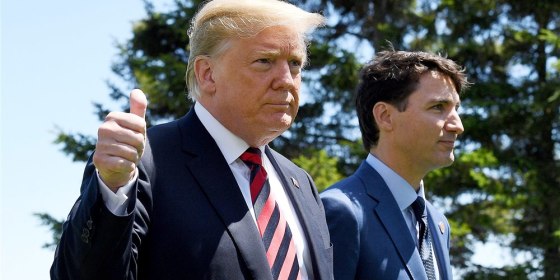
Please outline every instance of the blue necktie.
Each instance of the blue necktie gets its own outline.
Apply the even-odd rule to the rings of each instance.
[[[419,224],[419,240],[418,249],[427,275],[429,280],[436,280],[432,252],[432,240],[428,225],[425,203],[424,199],[422,197],[418,196],[415,202],[412,203],[411,206],[414,212],[416,218]]]

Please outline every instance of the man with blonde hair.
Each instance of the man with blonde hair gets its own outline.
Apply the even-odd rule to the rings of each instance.
[[[111,112],[98,130],[96,149],[86,168],[79,198],[68,217],[51,271],[51,279],[332,279],[332,250],[322,204],[312,180],[307,173],[269,147],[268,143],[290,127],[298,111],[302,68],[306,62],[306,35],[325,21],[321,15],[304,11],[286,2],[274,0],[214,0],[206,3],[193,19],[190,30],[190,55],[186,76],[189,95],[196,103],[187,115],[175,121],[146,129],[145,116],[148,101],[141,90],[132,90],[130,98],[130,113]]]

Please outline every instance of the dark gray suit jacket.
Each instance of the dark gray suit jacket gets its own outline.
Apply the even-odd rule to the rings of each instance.
[[[272,279],[266,256],[263,243],[234,177],[221,152],[192,109],[186,116],[176,121],[149,128],[145,152],[139,165],[139,175],[128,209],[130,215],[123,217],[116,217],[107,210],[100,195],[94,167],[90,159],[85,171],[80,196],[68,217],[51,271],[51,279],[260,279]],[[277,172],[302,226],[308,243],[312,261],[312,272],[316,279],[332,279],[332,250],[322,204],[312,180],[307,173],[279,154],[267,147],[266,152]]]
[[[355,279],[391,279],[396,280],[415,279],[428,280],[418,251],[399,207],[389,188],[379,173],[366,162],[363,162],[356,172],[351,176],[337,183],[321,193],[334,250],[334,275],[336,280]],[[446,218],[440,213],[427,201],[428,223],[434,241],[433,245],[440,272],[441,280],[452,280],[452,274],[449,257],[450,227]]]

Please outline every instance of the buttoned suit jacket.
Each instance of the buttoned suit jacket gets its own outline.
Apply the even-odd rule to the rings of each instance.
[[[389,188],[377,171],[364,161],[354,174],[330,187],[321,194],[326,213],[330,233],[334,251],[334,275],[336,280],[353,279],[418,279],[423,280],[427,278],[419,253],[399,207]],[[450,228],[446,218],[427,201],[428,220],[429,228],[433,237],[433,246],[441,273],[440,280],[452,279],[452,274],[449,258],[449,248]]]
[[[63,233],[51,270],[51,279],[272,279],[262,240],[231,170],[215,142],[192,109],[184,118],[148,129],[146,148],[138,168],[139,177],[129,198],[128,213],[125,217],[114,216],[105,206],[100,195],[95,168],[90,160],[85,171],[80,196],[64,224]],[[276,170],[301,224],[310,251],[313,276],[317,279],[332,279],[332,250],[322,204],[313,182],[307,173],[279,154],[267,147],[266,153]]]

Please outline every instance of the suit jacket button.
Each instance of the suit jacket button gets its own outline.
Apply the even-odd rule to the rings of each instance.
[[[84,228],[83,229],[81,237],[81,240],[85,243],[89,243],[89,239],[90,233],[88,229]]]

